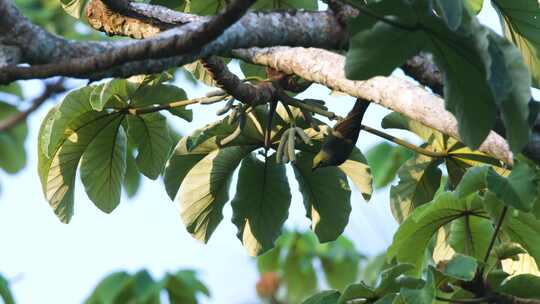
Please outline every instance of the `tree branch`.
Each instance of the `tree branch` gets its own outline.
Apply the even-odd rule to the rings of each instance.
[[[26,120],[29,115],[36,110],[48,99],[56,94],[64,92],[66,89],[64,86],[64,79],[61,78],[57,81],[46,85],[45,89],[42,94],[33,100],[31,106],[26,110],[13,115],[9,117],[4,120],[0,121],[0,133],[5,132]]]

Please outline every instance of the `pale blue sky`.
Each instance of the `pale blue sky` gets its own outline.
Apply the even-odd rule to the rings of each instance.
[[[40,122],[53,102],[49,102],[29,119],[30,133],[27,141],[28,157],[27,167],[17,175],[11,176],[0,173],[2,192],[0,196],[0,272],[9,279],[13,279],[12,288],[19,303],[25,304],[44,303],[81,303],[99,280],[112,271],[122,270],[135,271],[146,267],[158,279],[166,271],[172,272],[182,268],[197,269],[212,292],[212,297],[204,303],[258,303],[254,287],[257,277],[256,268],[253,259],[247,255],[236,235],[236,228],[230,221],[231,212],[230,205],[225,206],[224,219],[208,244],[204,245],[193,239],[185,230],[180,218],[178,203],[170,201],[160,180],[152,181],[145,179],[137,196],[129,201],[125,196],[119,207],[110,215],[100,212],[87,197],[80,182],[76,184],[75,216],[70,224],[66,225],[59,222],[43,197],[36,170],[36,137]],[[396,225],[390,214],[388,203],[388,190],[376,192],[370,203],[366,204],[355,189],[352,195],[353,211],[345,234],[354,241],[359,250],[367,254],[375,254],[383,250],[390,244]],[[215,110],[219,105],[194,107],[194,122],[189,124],[178,119],[171,119],[172,124],[184,134],[216,119]],[[286,224],[287,228],[308,229],[309,225],[294,178],[290,178],[293,200],[289,219]],[[327,100],[331,109],[343,115],[352,107],[353,98],[329,96],[329,89],[317,86],[304,95]],[[379,128],[381,117],[389,111],[374,105],[368,111],[365,121],[367,125]],[[202,96],[207,89],[203,86],[195,87],[187,81],[181,79],[177,84],[184,88],[190,97]],[[365,151],[380,139],[362,132],[358,146]],[[25,83],[25,93],[28,98],[40,93],[40,82],[30,81]],[[483,14],[482,19],[494,24],[494,14]],[[400,132],[393,132],[406,139],[414,140],[413,136]]]

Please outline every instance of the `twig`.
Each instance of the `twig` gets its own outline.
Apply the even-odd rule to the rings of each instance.
[[[438,296],[437,295],[436,300],[445,302],[456,303],[460,303],[464,304],[471,303],[480,303],[485,302],[489,300],[489,298],[485,297],[469,299],[452,299]]]
[[[140,108],[130,108],[119,110],[124,111],[132,115],[141,115],[161,111],[193,104],[199,103],[203,103],[208,104],[223,100],[229,97],[228,95],[224,95],[220,96],[202,97],[192,99],[177,101],[170,103],[157,106],[152,106]]]
[[[498,235],[498,233],[501,227],[506,215],[508,210],[508,206],[504,206],[501,213],[491,239],[485,256],[483,261],[485,262],[483,263],[487,263],[488,260]]]
[[[54,95],[60,93],[64,92],[66,89],[63,84],[64,82],[64,78],[59,78],[56,82],[52,83],[46,85],[45,89],[42,94],[33,100],[31,106],[27,109],[11,116],[0,122],[0,133],[7,131],[26,120],[28,116],[36,110],[47,100]]]

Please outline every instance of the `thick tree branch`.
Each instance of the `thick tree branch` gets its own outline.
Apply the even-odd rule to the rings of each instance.
[[[241,18],[250,6],[256,0],[235,0],[221,13],[197,26],[188,30],[181,34],[173,34],[172,36],[140,41],[127,46],[121,47],[112,51],[90,57],[72,59],[57,63],[39,66],[21,67],[7,67],[2,70],[0,76],[0,83],[6,83],[17,79],[40,78],[46,77],[52,74],[67,75],[78,75],[95,71],[105,70],[124,63],[137,60],[164,58],[179,54],[196,51],[206,44],[219,36],[229,27]]]
[[[234,56],[255,64],[265,65],[288,74],[295,74],[307,80],[322,84],[333,90],[340,91],[355,97],[366,99],[403,114],[408,117],[421,123],[453,137],[459,139],[457,122],[453,115],[445,110],[443,100],[438,96],[433,94],[418,86],[414,85],[407,81],[396,77],[377,77],[364,81],[353,81],[346,78],[344,74],[344,56],[320,49],[273,47],[275,48],[260,49],[254,48],[246,50],[236,50],[232,52]],[[478,150],[484,152],[508,164],[512,164],[513,156],[504,138],[492,131]]]

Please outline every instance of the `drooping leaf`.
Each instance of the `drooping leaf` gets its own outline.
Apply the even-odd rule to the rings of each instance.
[[[538,299],[540,298],[540,277],[530,274],[522,274],[511,278],[503,283],[498,290],[500,292],[512,295],[523,298]]]
[[[539,33],[540,19],[540,7],[536,1],[493,0],[492,3],[494,7],[499,14],[503,27],[504,35],[516,45],[519,49],[527,66],[532,75],[533,85],[538,88],[540,85],[540,60],[539,55],[540,47],[540,43],[537,38]]]
[[[178,198],[181,208],[181,217],[188,231],[197,239],[204,242],[208,241],[211,235],[223,218],[222,211],[224,205],[229,199],[228,192],[232,174],[241,161],[254,147],[242,147],[236,146],[213,151],[200,160],[187,174],[181,184],[178,194]]]
[[[487,251],[490,239],[485,236],[492,235],[493,231],[492,222],[488,219],[475,216],[465,216],[452,222],[450,228],[450,232],[448,242],[455,251],[464,254],[474,257],[478,260],[482,260]]]
[[[99,209],[107,213],[111,212],[117,207],[120,202],[121,187],[126,173],[126,134],[120,126],[122,119],[116,119],[103,128],[99,134],[92,140],[86,148],[83,155],[80,168],[81,180],[89,197]]]
[[[138,152],[136,159],[137,166],[142,173],[151,179],[156,179],[163,171],[172,146],[169,134],[169,129],[165,117],[157,112],[137,116],[131,115],[127,116],[128,131],[127,132],[130,141],[134,143],[137,148]]]
[[[399,263],[410,263],[415,265],[417,275],[424,260],[424,251],[427,247],[430,240],[439,228],[457,219],[466,215],[477,214],[481,211],[482,206],[477,195],[472,195],[460,200],[451,192],[440,193],[430,204],[426,204],[415,209],[411,215],[401,224],[394,236],[393,242],[388,250],[387,255],[388,259],[396,258]]]
[[[287,218],[291,199],[290,190],[285,173],[285,165],[277,164],[274,158],[269,158],[265,163],[250,155],[243,159],[239,172],[236,195],[232,201],[233,215],[232,221],[238,228],[238,237],[252,256],[258,255],[272,248],[276,239],[280,235],[283,224]]]
[[[14,296],[13,295],[10,289],[9,283],[1,274],[0,276],[0,298],[3,300],[4,304],[15,304]]]
[[[117,303],[117,299],[123,289],[130,284],[131,276],[126,272],[116,272],[109,275],[102,280],[98,284],[89,298],[84,302],[87,304],[113,303]]]
[[[441,161],[435,158],[428,157],[423,155],[418,155],[410,159],[398,170],[399,182],[396,186],[392,186],[390,190],[390,200],[392,213],[398,222],[403,222],[415,208],[432,200],[440,184],[442,173],[438,167]]]
[[[137,167],[133,153],[133,149],[128,146],[126,157],[126,171],[125,176],[123,182],[123,186],[125,190],[128,197],[130,198],[135,196],[140,186],[141,180],[141,175]]]
[[[183,270],[173,274],[167,274],[162,283],[167,291],[168,297],[171,304],[198,304],[197,296],[201,294],[209,296],[210,294],[206,286],[201,281],[196,278],[196,274],[192,271]]]
[[[361,193],[364,199],[367,201],[370,199],[373,191],[372,182],[373,184],[373,177],[367,160],[358,148],[355,147],[347,160],[342,164],[338,168],[346,174],[351,180],[355,186]]]
[[[376,189],[382,188],[390,183],[395,178],[397,170],[411,157],[414,156],[412,152],[400,146],[393,146],[385,142],[375,146],[368,151],[366,155],[374,180],[374,185]]]
[[[293,166],[296,178],[299,184],[307,214],[305,215],[312,220],[312,229],[317,235],[320,241],[325,242],[335,240],[343,231],[348,222],[349,215],[351,211],[350,200],[350,190],[346,176],[341,170],[333,167],[328,167],[312,172],[311,167],[314,155],[309,153],[302,152],[297,155],[297,159]]]

